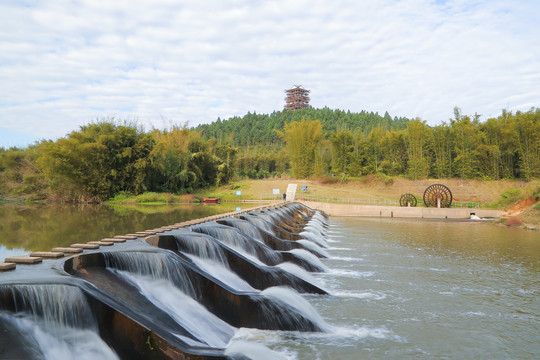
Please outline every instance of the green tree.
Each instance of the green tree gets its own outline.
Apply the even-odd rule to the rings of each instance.
[[[87,201],[103,200],[121,191],[127,191],[133,193],[140,193],[146,189],[147,174],[150,167],[150,161],[148,157],[154,144],[152,138],[134,125],[127,124],[119,125],[109,121],[104,121],[80,127],[80,131],[73,132],[66,137],[54,142],[50,141],[41,143],[37,149],[40,155],[37,161],[50,181],[52,189],[61,196],[71,200],[76,199]]]
[[[469,179],[479,176],[479,146],[482,142],[483,134],[479,130],[479,126],[478,115],[473,120],[468,116],[462,115],[461,110],[457,106],[454,110],[454,119],[451,120],[451,134],[453,139],[455,156],[453,161],[454,171],[457,176],[463,179]]]
[[[407,143],[406,141],[408,160],[408,173],[411,178],[415,180],[418,179],[422,179],[427,177],[429,173],[429,164],[427,154],[427,146],[429,134],[429,129],[424,121],[418,118],[415,119],[407,124],[406,135],[407,133]]]
[[[286,124],[283,132],[276,130],[286,143],[286,148],[290,159],[293,175],[297,178],[306,178],[315,174],[316,158],[316,150],[323,137],[322,126],[319,120],[312,121],[308,118]]]
[[[384,159],[383,156],[383,144],[384,130],[380,127],[376,127],[371,130],[363,143],[363,150],[366,155],[366,165],[363,172],[365,174],[371,174],[379,172],[381,170],[381,166]]]
[[[517,149],[520,159],[519,164],[521,176],[526,179],[529,179],[540,176],[540,109],[532,109],[526,113],[517,112],[514,117],[514,124],[517,145],[518,145]]]
[[[353,135],[350,131],[346,130],[340,130],[330,135],[330,141],[332,145],[332,171],[336,174],[345,174],[350,175],[349,173],[350,165],[352,161],[352,157],[354,150],[354,140]]]
[[[432,170],[432,174],[439,179],[452,177],[452,162],[453,158],[452,153],[452,141],[451,128],[445,122],[440,125],[436,126],[432,129],[430,139],[429,137],[431,151],[433,159]]]

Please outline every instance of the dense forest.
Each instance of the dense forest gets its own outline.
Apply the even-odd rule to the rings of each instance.
[[[332,175],[351,177],[380,173],[392,176],[403,175],[413,179],[434,178],[530,179],[540,177],[540,109],[514,113],[503,111],[500,116],[482,122],[478,115],[470,116],[462,114],[460,108],[455,108],[453,118],[436,126],[430,126],[420,119],[392,118],[387,113],[383,116],[373,113],[353,113],[337,110],[308,108],[299,110],[278,112],[268,115],[249,114],[224,121],[219,120],[209,125],[202,125],[197,128],[206,139],[215,138],[238,147],[237,174],[254,178],[280,174],[290,170],[293,176],[302,178],[311,176]],[[315,137],[313,131],[321,131]]]
[[[227,183],[236,177],[258,178],[288,176],[299,178],[331,176],[341,180],[371,174],[384,174],[388,176],[406,176],[412,179],[432,178],[531,179],[540,177],[540,109],[512,113],[504,110],[500,116],[481,122],[478,116],[463,115],[457,107],[451,120],[432,127],[420,119],[392,118],[387,114],[381,116],[375,113],[353,113],[337,110],[308,108],[292,111],[275,112],[269,115],[249,114],[191,129],[180,127],[146,132],[136,124],[107,119],[86,125],[56,141],[42,141],[23,149],[0,149],[0,196],[73,201],[101,201],[122,192],[137,194],[146,191],[188,193],[200,188]]]
[[[283,145],[282,139],[274,130],[283,130],[286,124],[308,118],[319,120],[325,133],[329,134],[341,130],[360,131],[365,135],[375,128],[380,128],[384,130],[400,130],[405,128],[409,119],[392,117],[386,112],[384,116],[371,112],[352,113],[349,111],[333,110],[326,107],[321,109],[309,108],[294,110],[276,111],[269,115],[263,114],[249,113],[242,117],[233,117],[224,121],[220,119],[210,124],[200,125],[194,129],[200,131],[206,138],[227,139],[233,134],[232,145],[237,146],[247,146],[261,144],[265,145],[274,144]]]

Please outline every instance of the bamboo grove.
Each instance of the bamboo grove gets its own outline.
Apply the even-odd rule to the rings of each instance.
[[[412,179],[434,178],[491,179],[531,179],[540,177],[540,109],[512,113],[504,110],[500,116],[481,122],[479,115],[467,116],[455,107],[453,119],[432,127],[420,119],[393,118],[365,112],[353,113],[338,110],[308,108],[300,110],[277,112],[268,115],[250,114],[190,129],[185,126],[146,132],[136,124],[106,120],[89,124],[56,141],[43,140],[25,149],[0,149],[0,196],[75,201],[101,201],[122,192],[137,194],[146,191],[188,193],[200,188],[227,183],[235,177],[260,178],[286,176],[301,178],[332,176],[341,179],[372,174],[408,177]]]

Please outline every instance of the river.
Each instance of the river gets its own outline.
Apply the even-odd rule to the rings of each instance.
[[[49,251],[54,247],[63,247],[71,244],[99,240],[103,238],[146,230],[190,220],[252,207],[259,204],[235,203],[226,203],[219,205],[192,204],[148,205],[119,205],[113,206],[99,205],[42,204],[34,203],[20,204],[16,203],[0,204],[0,263],[5,257],[29,254],[32,251]]]
[[[331,257],[324,261],[330,271],[317,277],[335,296],[307,296],[309,302],[335,330],[329,334],[281,333],[245,330],[243,337],[259,339],[273,349],[300,359],[537,359],[540,353],[540,233],[465,222],[386,219],[331,218],[329,239],[331,247],[328,251]]]
[[[322,259],[329,271],[314,276],[333,295],[303,295],[332,329],[327,333],[310,333],[240,329],[235,339],[261,343],[291,359],[537,359],[540,353],[540,233],[468,222],[330,217],[328,259]],[[157,208],[55,207],[0,205],[0,262],[3,256],[67,245],[146,229],[222,212],[235,211],[237,204],[208,207],[200,206]]]

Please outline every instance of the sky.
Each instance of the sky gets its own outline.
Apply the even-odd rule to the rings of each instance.
[[[310,90],[312,107],[388,113],[392,116],[419,117],[432,126],[451,119],[455,105],[466,114],[481,114],[481,121],[500,115],[502,109],[526,111],[540,103],[540,0],[449,0],[445,1],[411,0],[203,0],[199,1],[165,0],[1,0],[0,5],[0,147],[25,146],[39,139],[58,139],[90,122],[106,118],[137,121],[146,129],[168,127],[174,124],[194,126],[251,112],[268,113],[283,109],[286,90],[298,84]]]

